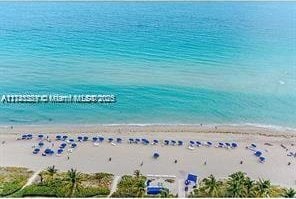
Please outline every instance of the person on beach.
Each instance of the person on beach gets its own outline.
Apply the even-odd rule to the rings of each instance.
[[[174,162],[176,165],[177,161],[177,160],[175,160]]]
[[[206,162],[205,160],[204,165],[207,165],[207,161]]]
[[[68,154],[67,156],[67,160],[71,159],[70,158]]]
[[[112,158],[110,156],[109,158],[109,162],[111,162]]]
[[[140,165],[142,168],[143,164],[143,160]]]
[[[291,162],[288,162],[288,166],[292,165],[291,164]]]
[[[240,161],[241,166],[243,163],[243,161]]]

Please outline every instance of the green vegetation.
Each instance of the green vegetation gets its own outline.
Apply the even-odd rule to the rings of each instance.
[[[81,173],[73,169],[66,172],[58,172],[53,165],[47,169],[39,174],[40,181],[26,187],[22,190],[11,196],[16,197],[30,197],[34,196],[53,197],[92,197],[96,196],[101,197],[106,197],[110,192],[110,188],[113,177],[113,174],[103,173],[87,174]]]
[[[123,176],[117,187],[117,188],[116,192],[113,193],[111,197],[122,197],[120,198],[127,197],[144,197],[145,193],[145,185],[146,177],[145,177],[141,175],[139,170],[136,170],[133,176],[127,175]]]
[[[33,173],[33,172],[25,168],[9,167],[0,167],[0,197],[4,197],[12,194],[21,189],[26,183],[30,177]]]
[[[278,186],[272,185],[270,181],[268,180],[259,179],[258,181],[251,180],[245,173],[241,172],[237,172],[232,174],[225,180],[218,180],[212,175],[204,179],[200,182],[199,187],[195,189],[190,193],[190,197],[234,197],[238,198],[245,197],[256,197],[260,198],[273,197],[295,197],[295,190],[291,189],[284,189]]]

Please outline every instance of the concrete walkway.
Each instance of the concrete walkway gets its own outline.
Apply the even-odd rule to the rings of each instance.
[[[185,198],[186,197],[185,190],[184,181],[186,180],[182,179],[179,179],[178,182],[178,197],[181,198]]]
[[[115,192],[117,188],[117,184],[118,184],[121,178],[121,176],[115,176],[112,183],[110,193],[108,196],[108,198]]]
[[[34,182],[35,182],[37,177],[38,177],[38,174],[43,170],[39,170],[34,173],[33,174],[28,180],[26,184],[21,188],[21,190],[30,185]]]

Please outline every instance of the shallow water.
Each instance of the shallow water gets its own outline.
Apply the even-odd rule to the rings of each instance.
[[[113,94],[117,96],[117,103],[108,105],[94,104],[0,104],[0,124],[78,123],[235,123],[239,124],[250,123],[296,127],[296,3],[256,2],[176,2],[172,3],[162,2],[71,2],[0,2],[0,94],[21,93],[47,94]]]

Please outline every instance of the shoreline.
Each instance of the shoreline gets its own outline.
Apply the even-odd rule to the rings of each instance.
[[[290,128],[281,127],[246,124],[202,124],[202,126],[199,124],[44,124],[20,125],[16,125],[0,125],[0,134],[4,134],[6,133],[13,134],[29,132],[32,133],[36,133],[45,132],[50,134],[55,133],[61,132],[74,133],[84,132],[91,133],[108,132],[113,133],[120,132],[124,133],[135,132],[164,132],[181,133],[185,132],[196,133],[237,134],[250,135],[256,135],[272,137],[277,137],[296,138],[296,129]]]

